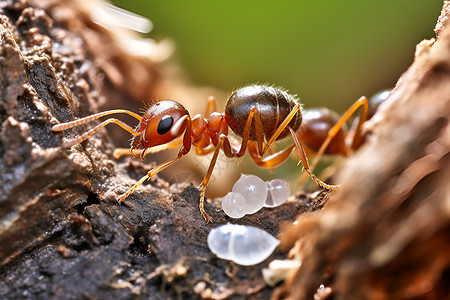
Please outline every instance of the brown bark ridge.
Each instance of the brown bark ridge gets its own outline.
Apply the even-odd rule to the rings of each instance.
[[[414,63],[401,77],[392,93],[366,129],[372,133],[366,145],[346,163],[336,181],[341,183],[341,187],[320,213],[312,216],[300,216],[295,224],[285,228],[281,238],[283,247],[291,250],[291,256],[301,259],[303,265],[273,294],[273,299],[387,299],[448,299],[450,292],[450,119],[450,28],[448,20],[450,5],[446,0],[436,28],[437,38],[419,43],[416,50]]]
[[[220,202],[207,203],[207,210],[216,222],[206,225],[198,209],[199,191],[193,185],[182,189],[154,177],[119,205],[115,199],[148,171],[152,164],[129,159],[118,162],[112,158],[113,146],[106,130],[94,135],[86,141],[69,149],[61,149],[62,139],[77,136],[90,126],[85,125],[58,133],[51,132],[52,125],[73,120],[105,109],[126,108],[136,111],[136,105],[127,100],[139,102],[144,98],[151,98],[162,77],[159,64],[165,48],[161,45],[153,55],[143,57],[130,54],[124,45],[127,41],[120,30],[103,27],[91,20],[99,1],[25,1],[1,0],[0,5],[0,270],[0,299],[56,299],[201,298],[241,297],[247,295],[267,299],[273,291],[262,281],[261,270],[268,262],[249,268],[243,268],[215,257],[207,248],[206,237],[211,228],[230,221],[220,211]],[[279,223],[294,219],[300,212],[314,210],[320,207],[303,194],[288,204],[272,210],[264,210],[240,222],[264,228],[276,236],[279,232]],[[278,251],[273,257],[284,257]]]

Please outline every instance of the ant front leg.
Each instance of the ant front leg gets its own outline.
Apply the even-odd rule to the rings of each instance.
[[[157,146],[155,146],[151,148],[147,148],[143,150],[141,149],[136,149],[132,151],[128,148],[118,148],[114,150],[113,155],[115,159],[119,159],[122,156],[128,155],[132,155],[137,158],[137,157],[141,157],[141,160],[144,160],[147,154],[150,154],[159,152],[167,149],[171,149],[176,147],[182,145],[183,141],[181,139],[177,139],[177,140],[171,142],[163,145]]]
[[[184,155],[178,155],[178,156],[157,166],[151,170],[144,176],[132,187],[125,193],[120,196],[117,200],[120,205],[130,194],[131,194],[144,182],[154,176],[161,171],[174,163]]]
[[[121,204],[130,194],[144,182],[154,176],[161,171],[168,167],[174,163],[189,152],[191,148],[191,120],[188,116],[185,120],[186,124],[187,123],[183,138],[183,146],[178,153],[177,157],[160,164],[151,170],[144,176],[134,185],[125,193],[119,197],[117,201]],[[144,148],[143,153],[147,152]]]
[[[223,145],[224,137],[227,138],[223,135],[221,135],[218,144],[217,144],[209,166],[207,171],[200,185],[201,187],[199,206],[199,209],[202,215],[207,223],[213,220],[212,219],[209,215],[208,215],[204,209],[204,203],[206,188],[211,176],[218,157],[219,152]]]

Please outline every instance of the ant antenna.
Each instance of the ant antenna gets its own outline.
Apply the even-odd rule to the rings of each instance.
[[[81,125],[111,114],[124,113],[129,115],[135,118],[139,121],[142,121],[142,117],[130,111],[126,110],[111,110],[109,111],[101,112],[90,116],[69,122],[59,124],[52,126],[52,131],[56,132],[61,131]],[[141,135],[129,126],[121,121],[113,118],[110,118],[76,138],[68,141],[65,141],[62,145],[63,148],[68,148],[80,143],[88,138],[105,126],[111,123],[115,123],[130,133],[134,135]]]

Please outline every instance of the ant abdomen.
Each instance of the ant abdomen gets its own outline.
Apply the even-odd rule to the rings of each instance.
[[[225,109],[225,118],[227,123],[234,133],[242,137],[248,116],[252,109],[256,108],[258,115],[253,119],[250,131],[249,140],[257,140],[257,133],[256,129],[259,125],[266,140],[273,135],[278,127],[293,109],[296,104],[295,97],[279,89],[273,87],[261,85],[252,85],[237,90],[232,93],[227,101]],[[302,121],[302,115],[300,110],[299,110],[288,124],[294,131],[298,129]],[[278,137],[277,141],[289,135],[289,131],[287,126]]]
[[[330,130],[338,121],[340,117],[337,113],[325,108],[319,108],[315,109],[307,109],[303,111],[303,121],[297,133],[307,149],[317,152],[323,144],[327,138]],[[345,142],[347,129],[345,123],[339,130],[329,144],[324,153],[330,155],[337,154],[346,155],[346,146]]]

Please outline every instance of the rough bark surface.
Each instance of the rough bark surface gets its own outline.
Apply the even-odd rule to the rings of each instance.
[[[151,98],[161,76],[157,57],[134,57],[124,49],[120,33],[92,22],[93,4],[82,6],[83,1],[23,1],[2,0],[0,6],[0,299],[161,298],[268,298],[275,291],[263,281],[261,271],[269,262],[245,268],[217,258],[207,249],[206,238],[210,229],[228,221],[221,211],[219,201],[207,202],[207,209],[216,222],[206,225],[198,210],[199,191],[193,185],[181,189],[155,177],[119,205],[115,200],[153,165],[128,158],[117,163],[112,157],[113,145],[105,131],[70,149],[61,149],[62,137],[71,138],[86,130],[86,125],[57,134],[51,131],[52,125],[111,108],[135,108],[142,98]],[[450,128],[450,27],[446,25],[449,7],[447,3],[436,29],[437,41],[425,41],[418,46],[414,63],[399,81],[395,90],[368,128],[372,133],[367,145],[350,160],[337,179],[343,186],[336,194],[297,195],[296,199],[276,209],[264,210],[238,222],[263,228],[275,235],[279,235],[281,224],[297,219],[295,225],[286,226],[281,236],[283,245],[293,260],[301,260],[302,266],[274,293],[273,298],[309,299],[314,296],[321,283],[332,289],[320,292],[323,299],[331,292],[336,299],[412,299],[416,298],[441,299],[448,295],[450,250],[449,230]],[[286,258],[286,253],[276,251],[272,258]],[[325,209],[317,214],[304,214],[321,208],[326,201]]]

